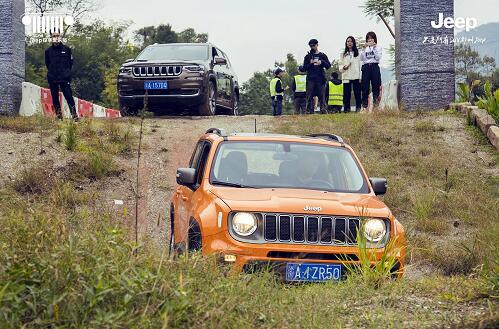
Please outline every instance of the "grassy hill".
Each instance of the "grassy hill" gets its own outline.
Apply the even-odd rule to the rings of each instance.
[[[118,183],[128,169],[122,163],[136,160],[138,120],[84,122],[75,127],[34,118],[0,118],[0,141],[6,142],[6,136],[25,141],[23,145],[8,144],[5,155],[32,147],[26,166],[0,174],[13,177],[0,182],[0,328],[346,328],[479,328],[497,328],[499,321],[498,313],[499,277],[497,242],[499,223],[499,156],[479,133],[457,114],[446,112],[430,113],[362,115],[358,114],[275,118],[268,131],[297,134],[332,132],[342,135],[355,148],[369,175],[389,178],[389,191],[383,199],[406,227],[409,246],[409,262],[405,278],[398,281],[371,281],[357,274],[340,283],[288,285],[276,280],[271,274],[233,275],[228,268],[215,266],[215,260],[195,254],[175,260],[170,259],[167,249],[159,247],[145,236],[136,245],[133,228],[123,220],[127,215],[102,206],[98,201],[106,185]],[[146,119],[147,134],[158,134],[152,130],[171,129],[179,120],[152,120]],[[194,146],[181,144],[167,150],[169,158]],[[35,161],[38,149],[53,155],[54,161]],[[214,127],[226,122],[224,117],[201,120]],[[145,144],[145,148],[159,147]]]

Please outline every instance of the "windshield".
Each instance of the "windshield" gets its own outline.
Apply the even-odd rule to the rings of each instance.
[[[169,44],[167,45],[162,45],[150,46],[144,49],[138,56],[136,60],[139,61],[171,60],[193,61],[194,60],[208,60],[208,45],[199,45],[193,44],[189,45]]]
[[[210,183],[231,186],[269,188],[290,188],[323,190],[339,192],[368,193],[368,186],[357,163],[351,153],[345,148],[327,146],[312,144],[285,142],[248,142],[228,141],[220,144],[210,174]]]

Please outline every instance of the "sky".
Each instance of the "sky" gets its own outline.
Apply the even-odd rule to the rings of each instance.
[[[263,71],[274,66],[275,61],[284,61],[287,53],[292,53],[301,62],[308,49],[308,41],[312,38],[318,39],[320,48],[331,59],[337,59],[347,36],[364,36],[370,30],[375,31],[378,37],[378,44],[384,47],[395,41],[383,23],[366,17],[361,6],[364,0],[325,0],[321,1],[299,0],[216,0],[212,1],[200,0],[101,0],[100,9],[91,15],[107,22],[133,20],[132,31],[144,26],[164,24],[171,24],[174,30],[179,32],[192,26],[198,33],[208,33],[209,41],[221,48],[229,57],[242,83],[250,78],[255,71]],[[455,0],[455,17],[475,17],[479,24],[498,21],[499,0]],[[388,67],[388,56],[384,56],[381,65]]]

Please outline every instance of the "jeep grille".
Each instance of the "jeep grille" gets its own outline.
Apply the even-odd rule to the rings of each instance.
[[[360,226],[360,219],[351,217],[322,216],[316,215],[269,214],[264,214],[263,218],[264,230],[264,240],[270,242],[317,244],[352,245],[357,245],[357,232]]]
[[[133,67],[133,75],[137,77],[147,77],[168,76],[179,76],[182,72],[182,66],[141,66],[139,67]]]

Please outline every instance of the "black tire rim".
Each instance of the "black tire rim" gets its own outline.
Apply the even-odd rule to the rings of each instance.
[[[233,114],[234,116],[238,116],[239,114],[239,100],[237,96],[234,99],[233,110]]]
[[[211,82],[210,87],[208,103],[209,109],[211,114],[214,115],[215,113],[216,107],[216,103],[215,90],[212,83]]]

